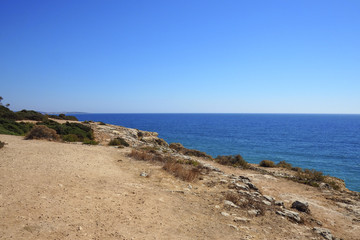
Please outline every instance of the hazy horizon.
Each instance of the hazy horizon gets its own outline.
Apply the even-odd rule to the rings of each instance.
[[[220,113],[354,114],[360,114],[360,1],[303,0],[287,1],[283,0],[227,1],[110,1],[45,1],[5,0],[0,3],[0,94],[13,110],[30,109],[47,112],[76,111],[98,113]]]

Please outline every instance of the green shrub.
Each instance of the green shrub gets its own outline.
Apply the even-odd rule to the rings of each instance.
[[[84,139],[83,142],[83,144],[90,145],[98,145],[99,143],[99,142],[92,140],[88,139]]]
[[[306,184],[311,186],[318,187],[319,185],[319,183],[323,182],[325,179],[325,177],[322,172],[314,170],[315,169],[305,169],[302,171],[298,171],[294,179],[295,181]]]
[[[34,126],[31,130],[25,137],[26,140],[31,139],[43,139],[52,140],[56,141],[60,139],[60,137],[56,132],[56,131],[45,126],[37,125],[38,126]]]
[[[46,115],[47,117],[55,119],[64,120],[78,121],[78,119],[74,116],[67,116],[64,114],[61,114],[57,115]]]
[[[100,121],[99,124],[100,125],[107,125],[105,123]]]
[[[20,111],[15,113],[16,115],[16,119],[19,120],[28,120],[43,121],[47,119],[48,118],[44,115],[38,112],[31,110],[22,110]]]
[[[4,147],[5,146],[5,142],[0,141],[0,149]]]
[[[290,169],[291,170],[292,169],[292,165],[291,164],[286,162],[287,161],[280,161],[276,166],[281,168]]]
[[[78,142],[79,140],[78,136],[74,134],[66,134],[68,135],[63,135],[62,138],[64,141],[69,142]]]
[[[238,155],[221,156],[217,156],[215,159],[215,161],[223,165],[228,165],[236,167],[249,168],[250,166],[243,158],[242,156],[238,154]]]
[[[269,160],[262,160],[259,165],[262,167],[275,167],[275,163],[273,161]]]
[[[91,128],[80,123],[72,123],[66,122],[65,124],[61,124],[51,120],[47,120],[47,121],[37,123],[37,125],[44,125],[50,128],[55,130],[58,134],[62,136],[72,134],[76,135],[78,139],[78,141],[84,141],[84,139],[94,140],[93,132]]]
[[[16,120],[17,118],[16,114],[8,108],[4,106],[0,105],[0,118],[5,119],[12,120]]]
[[[128,147],[129,145],[123,138],[119,137],[116,138],[111,140],[109,143],[110,146],[124,146]]]
[[[292,167],[291,170],[294,171],[298,172],[302,172],[302,168],[298,167]]]
[[[15,135],[21,135],[23,136],[30,131],[30,129],[35,125],[31,123],[17,122],[11,119],[8,119],[0,118],[0,134]]]

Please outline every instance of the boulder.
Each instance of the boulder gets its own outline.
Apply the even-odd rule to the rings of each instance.
[[[232,202],[227,200],[224,200],[224,205],[227,206],[234,207],[235,208],[239,208],[239,206],[238,206]]]
[[[299,211],[309,213],[310,211],[309,206],[307,202],[298,201],[294,201],[296,202],[293,202],[291,208],[297,209]]]

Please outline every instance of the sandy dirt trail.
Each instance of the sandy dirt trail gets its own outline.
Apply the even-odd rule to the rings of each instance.
[[[0,135],[0,140],[8,143],[0,152],[0,239],[215,239],[323,239],[312,231],[312,225],[297,224],[272,212],[260,217],[249,217],[243,210],[225,209],[222,203],[228,187],[220,184],[222,179],[226,179],[225,175],[205,176],[203,180],[190,184],[175,178],[162,170],[160,165],[131,159],[127,156],[129,148],[120,149],[106,146],[91,146],[34,140],[25,140],[21,137],[16,136]],[[333,203],[326,200],[319,190],[300,184],[247,170],[236,169],[211,163],[226,173],[247,176],[260,188],[262,193],[283,201],[288,209],[291,202],[298,199],[303,199],[309,202],[313,216],[318,219],[337,236],[347,239],[359,239],[359,223],[352,221],[353,216]],[[247,223],[233,223],[236,216],[250,218]],[[206,181],[216,181],[217,185],[208,188]],[[141,172],[150,173],[150,177],[140,177]],[[229,218],[221,215],[222,210],[230,213]]]

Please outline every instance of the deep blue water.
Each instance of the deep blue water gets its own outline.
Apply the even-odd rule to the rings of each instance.
[[[355,191],[360,191],[360,115],[324,115],[302,114],[82,114],[76,116],[81,121],[85,120],[102,121],[107,123],[144,130],[158,132],[160,137],[169,142],[180,142],[186,147],[206,152],[215,157],[219,155],[241,154],[248,162],[258,163],[265,158],[277,162],[284,160],[296,166],[304,168],[312,168],[327,174],[344,179],[348,188]]]

